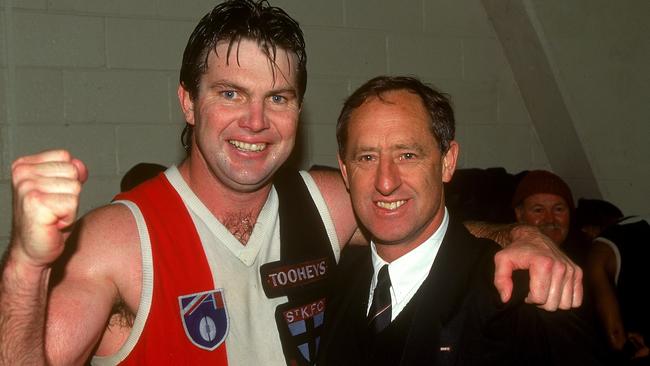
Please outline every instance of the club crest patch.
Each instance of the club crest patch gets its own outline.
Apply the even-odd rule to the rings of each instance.
[[[315,356],[318,351],[322,330],[326,305],[326,299],[322,298],[315,301],[293,308],[287,306],[279,307],[276,315],[280,324],[285,325],[280,327],[280,334],[285,351],[285,356],[291,365],[312,365],[315,361]]]
[[[229,329],[229,322],[222,289],[218,289],[209,291],[187,295],[178,296],[181,317],[186,334],[193,344],[200,348],[211,351],[215,349],[224,341]]]

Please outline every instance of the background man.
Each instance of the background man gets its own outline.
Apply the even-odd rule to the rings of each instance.
[[[197,363],[263,365],[312,363],[318,342],[329,278],[341,248],[349,242],[357,228],[343,181],[337,172],[278,172],[293,148],[306,84],[306,58],[303,35],[297,23],[280,9],[263,2],[240,0],[220,3],[201,20],[190,37],[183,56],[178,97],[186,121],[190,126],[187,158],[157,178],[83,217],[73,228],[80,190],[88,174],[84,164],[64,151],[50,151],[17,159],[12,166],[14,202],[13,234],[4,265],[0,285],[0,363],[85,364],[91,357],[96,364],[162,364]],[[532,286],[531,300],[551,310],[580,305],[581,272],[543,245],[523,245],[499,255],[495,280],[506,301],[511,293],[510,271],[531,266]]]
[[[575,211],[574,201],[570,187],[558,176],[551,172],[543,170],[534,170],[527,173],[518,184],[512,198],[512,206],[518,223],[535,226],[558,245],[570,258],[581,266],[585,265],[590,246],[574,228],[572,222]]]
[[[650,275],[650,267],[647,262],[650,257],[650,226],[646,220],[637,216],[625,217],[618,207],[609,202],[595,199],[580,199],[576,210],[578,226],[593,242],[585,269],[587,283],[593,298],[599,321],[609,345],[614,352],[614,356],[619,364],[631,363],[637,365],[650,365],[650,349],[647,344],[650,339],[650,302],[644,292]]]
[[[449,215],[445,207],[443,183],[452,179],[460,147],[454,139],[454,115],[447,98],[414,78],[404,77],[377,77],[364,84],[346,100],[338,121],[339,163],[355,212],[372,239],[370,248],[361,252],[359,260],[351,262],[350,273],[342,276],[345,288],[328,310],[332,316],[327,324],[320,365],[353,365],[530,364],[551,365],[598,364],[592,334],[576,315],[567,311],[550,315],[517,299],[504,307],[486,276],[493,268],[492,255],[499,247],[494,243],[472,237],[462,224]]]

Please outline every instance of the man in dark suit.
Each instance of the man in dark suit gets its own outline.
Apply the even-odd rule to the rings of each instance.
[[[441,365],[445,364],[580,365],[599,364],[588,328],[574,313],[566,311],[546,312],[524,302],[527,280],[516,281],[513,299],[507,304],[502,303],[491,281],[494,265],[493,257],[499,247],[492,242],[474,238],[445,208],[443,184],[452,179],[460,147],[454,139],[454,122],[453,111],[447,98],[413,77],[378,77],[367,82],[348,98],[338,119],[339,164],[358,219],[373,240],[370,248],[351,248],[341,256],[340,288],[346,288],[328,305],[327,322],[320,352],[320,365]]]

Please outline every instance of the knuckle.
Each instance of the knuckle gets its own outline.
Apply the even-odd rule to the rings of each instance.
[[[24,178],[27,174],[28,168],[26,165],[21,163],[17,161],[15,161],[12,165],[11,169],[12,173],[12,181],[15,183],[20,181],[24,179]]]
[[[36,186],[36,182],[32,179],[23,179],[16,182],[14,182],[14,188],[16,193],[18,197],[22,197],[27,196],[30,192],[34,192]]]
[[[574,278],[579,281],[581,282],[583,279],[584,274],[582,268],[578,266],[576,266],[574,274]]]
[[[554,269],[555,263],[553,259],[547,256],[541,256],[537,258],[536,263],[539,268],[544,271],[549,272]]]
[[[555,261],[553,267],[553,271],[557,273],[558,274],[563,275],[567,273],[567,267],[566,263]]]

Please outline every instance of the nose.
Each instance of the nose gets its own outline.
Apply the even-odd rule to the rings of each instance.
[[[265,112],[265,107],[263,101],[252,101],[248,106],[246,113],[240,121],[239,125],[243,128],[247,129],[253,132],[259,132],[267,129],[269,125],[266,119]]]
[[[399,169],[397,165],[392,159],[380,158],[379,165],[378,163],[375,185],[378,192],[385,196],[387,196],[394,192],[401,184],[401,179]]]
[[[542,223],[545,224],[552,224],[555,222],[555,218],[553,214],[550,210],[544,210],[542,219]]]

